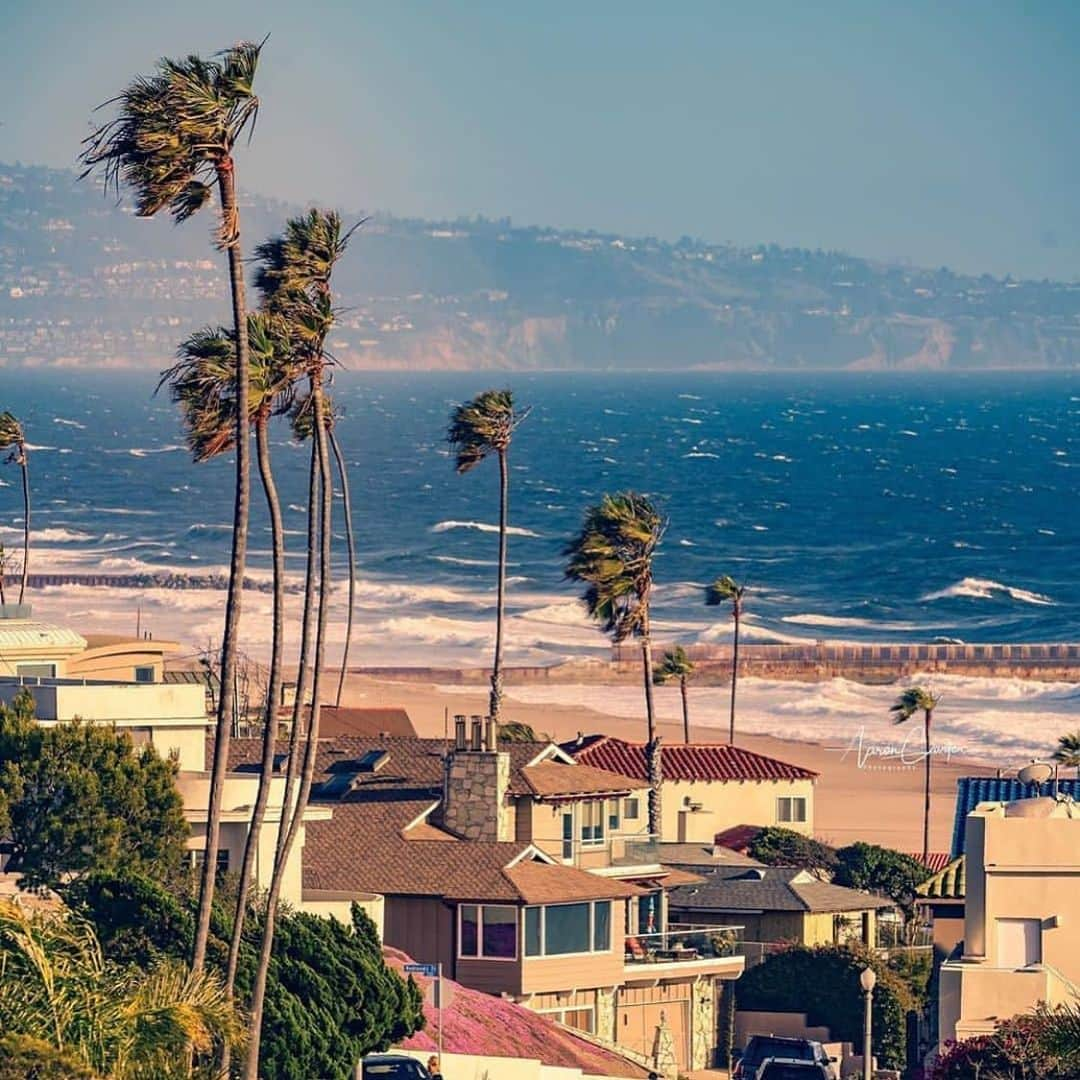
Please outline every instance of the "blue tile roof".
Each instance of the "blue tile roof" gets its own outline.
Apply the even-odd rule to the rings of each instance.
[[[957,793],[951,849],[951,857],[955,859],[965,853],[965,823],[967,815],[981,802],[1009,802],[1027,798],[1053,794],[1053,780],[1041,785],[1023,783],[1015,778],[1002,778],[968,777],[957,779]],[[1060,778],[1057,785],[1058,793],[1080,801],[1080,778]]]

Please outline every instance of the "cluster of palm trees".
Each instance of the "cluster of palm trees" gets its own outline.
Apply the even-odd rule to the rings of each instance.
[[[310,443],[306,572],[295,698],[290,731],[282,813],[268,893],[264,899],[262,938],[250,1005],[250,1039],[241,1075],[254,1080],[259,1072],[260,1031],[281,886],[312,789],[322,701],[331,574],[333,457],[339,472],[349,535],[349,632],[355,585],[355,556],[345,460],[334,434],[334,406],[327,389],[332,358],[325,345],[335,316],[330,280],[351,236],[336,212],[314,209],[287,222],[283,232],[255,247],[257,308],[247,305],[234,149],[253,129],[260,105],[253,84],[264,43],[241,43],[207,60],[197,56],[162,60],[151,75],[135,79],[109,104],[116,113],[86,140],[82,156],[87,174],[99,172],[107,188],[132,190],[140,217],[169,211],[178,223],[187,220],[218,195],[216,245],[227,256],[232,304],[232,325],[199,329],[179,345],[177,362],[161,377],[182,414],[188,444],[197,462],[232,452],[235,458],[234,514],[205,848],[191,968],[198,975],[205,967],[216,878],[223,791],[229,754],[250,507],[250,435],[254,433],[256,463],[269,517],[273,552],[273,605],[271,655],[264,718],[261,775],[241,868],[223,990],[227,1001],[233,1001],[242,930],[250,901],[250,882],[273,781],[284,658],[284,529],[271,458],[269,430],[273,418],[286,417],[295,439]],[[340,701],[349,644],[347,639],[337,694]]]

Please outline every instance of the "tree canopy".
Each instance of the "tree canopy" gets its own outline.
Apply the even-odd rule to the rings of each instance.
[[[113,727],[74,721],[43,727],[33,718],[33,701],[28,692],[19,695],[11,707],[0,706],[0,828],[14,846],[8,869],[20,873],[23,888],[53,887],[64,877],[76,877],[95,871],[150,873],[162,879],[176,879],[183,871],[188,828],[175,782],[176,763],[161,758],[150,744],[136,748],[130,735]]]
[[[773,866],[797,866],[825,872],[831,875],[837,864],[837,854],[833,848],[793,830],[776,826],[763,828],[749,845],[749,854],[762,863]]]
[[[838,861],[834,877],[834,883],[852,888],[876,893],[890,898],[906,911],[910,912],[917,886],[930,877],[930,872],[923,863],[910,856],[881,846],[859,842],[837,850],[836,855]]]

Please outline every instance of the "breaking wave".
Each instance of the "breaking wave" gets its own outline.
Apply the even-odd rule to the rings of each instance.
[[[943,589],[928,593],[920,599],[925,602],[951,598],[993,599],[995,596],[1006,595],[1014,600],[1030,604],[1049,606],[1056,604],[1053,599],[1043,594],[998,582],[993,580],[971,577],[966,577]]]
[[[430,528],[432,532],[440,533],[456,529],[470,529],[490,533],[495,533],[499,532],[499,527],[493,524],[473,521],[466,521],[448,520],[439,522]],[[539,538],[540,534],[528,529],[520,527],[508,526],[506,531],[508,535]]]

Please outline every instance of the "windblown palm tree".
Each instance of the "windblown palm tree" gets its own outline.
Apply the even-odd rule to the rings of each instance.
[[[321,711],[321,682],[324,665],[326,632],[331,590],[332,491],[325,375],[330,360],[325,343],[335,317],[330,288],[332,270],[345,252],[352,230],[343,231],[338,213],[313,210],[287,222],[284,233],[257,247],[260,264],[257,280],[266,310],[288,322],[294,356],[307,377],[307,394],[293,405],[294,430],[310,428],[312,443],[306,586],[301,633],[301,651],[281,823],[270,886],[267,895],[262,939],[250,1005],[251,1039],[243,1073],[246,1080],[258,1079],[262,1017],[277,911],[284,874],[308,804],[313,781]],[[299,741],[309,690],[310,700],[301,761]],[[291,794],[298,779],[299,787],[294,805]],[[316,563],[318,582],[317,596],[315,589]],[[314,629],[313,646],[308,642]]]
[[[684,729],[684,742],[690,744],[690,732],[688,702],[688,680],[696,668],[694,663],[690,660],[682,646],[677,647],[664,653],[661,663],[655,666],[653,672],[654,684],[661,685],[673,680],[677,680],[680,688]]]
[[[272,784],[282,674],[285,569],[284,532],[281,507],[270,456],[269,423],[273,416],[287,411],[293,405],[296,374],[287,324],[282,318],[261,312],[248,315],[249,361],[249,415],[255,435],[256,457],[270,522],[273,590],[271,648],[264,714],[262,767],[240,871],[226,974],[226,993],[232,997],[253,869]],[[162,383],[169,382],[172,399],[182,407],[188,441],[197,462],[206,460],[231,448],[234,434],[235,343],[228,330],[205,328],[190,336],[178,349],[179,361],[163,375]]]
[[[353,629],[357,574],[357,565],[351,499],[346,460],[336,433],[337,414],[332,402],[328,398],[326,405],[329,444],[334,457],[342,490],[343,514],[347,547],[349,578],[348,583],[346,628],[342,654],[341,667],[334,705],[340,707],[348,666]]]
[[[31,520],[30,511],[30,492],[28,474],[28,454],[24,430],[21,424],[10,411],[0,412],[0,451],[9,451],[6,461],[20,465],[22,483],[23,505],[23,559],[18,604],[23,604],[28,580],[30,529]],[[4,572],[0,569],[0,576]]]
[[[739,585],[730,575],[722,575],[707,587],[705,602],[707,606],[718,606],[730,601],[733,620],[733,642],[729,730],[729,743],[735,745],[735,712],[738,669],[738,653],[741,618],[743,613],[743,600],[747,589],[747,585]]]
[[[497,581],[496,633],[489,705],[489,712],[495,723],[499,723],[502,695],[502,660],[507,548],[508,480],[508,454],[515,429],[527,416],[530,410],[515,411],[511,390],[489,390],[456,407],[451,416],[446,439],[455,452],[455,467],[459,474],[467,473],[491,454],[498,457],[500,482],[499,542]]]
[[[895,714],[895,723],[903,723],[910,719],[915,713],[921,711],[924,719],[924,769],[925,785],[922,860],[926,865],[929,848],[929,837],[931,798],[931,729],[933,712],[940,699],[929,690],[921,687],[910,687],[901,693],[890,710]]]
[[[587,508],[581,532],[563,551],[569,558],[565,576],[587,585],[582,598],[589,614],[617,644],[633,636],[641,644],[648,735],[646,761],[649,784],[649,830],[659,836],[662,827],[660,800],[661,769],[659,740],[656,734],[650,625],[650,607],[653,582],[653,558],[666,529],[666,523],[648,498],[634,491],[604,496],[599,504]]]
[[[1077,779],[1080,780],[1080,730],[1065,734],[1059,737],[1058,746],[1052,756],[1055,761],[1066,767],[1071,767],[1077,769]]]
[[[68,1052],[108,1080],[141,1080],[146,1077],[172,1080],[190,1076],[189,1049],[204,1053],[218,1045],[240,1043],[240,1024],[216,974],[191,972],[174,961],[163,961],[148,970],[114,965],[104,958],[92,926],[65,910],[33,912],[21,905],[0,898],[0,1032],[36,1039]]]
[[[99,170],[107,188],[131,187],[136,197],[136,214],[147,218],[167,209],[178,223],[187,220],[209,203],[216,185],[219,201],[217,246],[228,254],[236,360],[235,462],[236,468],[232,548],[220,671],[221,681],[207,823],[206,847],[192,960],[196,971],[205,963],[220,837],[221,804],[231,731],[241,603],[247,543],[250,478],[248,426],[248,348],[246,303],[233,149],[237,141],[254,127],[259,105],[253,86],[262,45],[244,41],[208,60],[192,55],[178,60],[162,59],[152,74],[136,78],[106,105],[113,106],[116,114],[85,139],[81,160],[85,166],[84,176]]]

